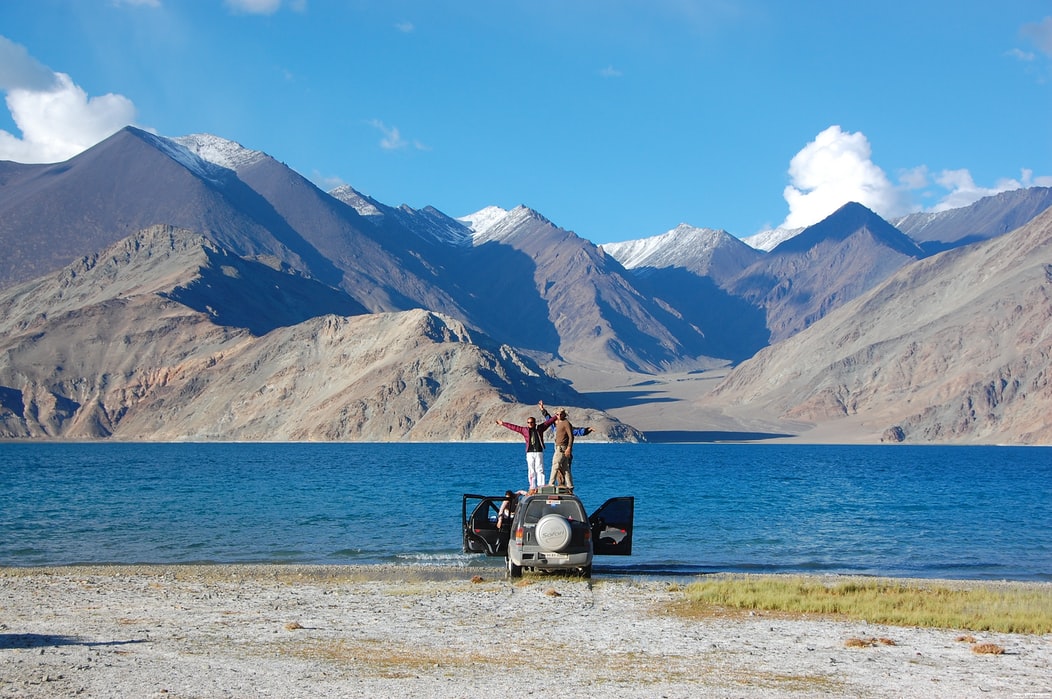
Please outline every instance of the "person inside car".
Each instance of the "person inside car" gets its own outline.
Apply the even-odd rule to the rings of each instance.
[[[496,528],[500,529],[510,524],[512,518],[518,503],[519,496],[527,494],[526,491],[519,490],[514,492],[510,490],[506,490],[505,497],[498,512]]]

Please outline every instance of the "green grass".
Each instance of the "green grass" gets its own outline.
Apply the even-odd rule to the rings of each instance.
[[[685,603],[679,610],[686,615],[714,614],[722,610],[760,611],[802,615],[820,615],[893,625],[1035,634],[1052,633],[1052,585],[1020,583],[950,583],[853,578],[847,581],[830,581],[802,576],[749,576],[723,578],[694,582],[684,588]]]

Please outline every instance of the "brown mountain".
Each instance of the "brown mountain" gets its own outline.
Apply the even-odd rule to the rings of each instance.
[[[540,399],[574,408],[577,419],[611,440],[636,440],[640,433],[593,409],[563,382],[550,378],[529,359],[450,318],[426,310],[349,316],[355,302],[334,288],[233,255],[199,234],[159,225],[124,240],[99,255],[90,256],[58,272],[0,293],[0,436],[75,439],[108,437],[131,440],[226,439],[235,440],[389,440],[442,441],[506,437],[493,420],[529,410]],[[268,321],[251,330],[224,322],[241,313]]]
[[[733,413],[746,409],[751,414],[839,429],[864,441],[967,442],[1052,444],[1052,273],[1052,212],[1051,208],[1020,229],[993,240],[950,251],[907,265],[875,288],[796,335],[765,349],[735,369],[708,398],[709,405]]]
[[[968,206],[935,213],[914,213],[894,221],[894,226],[920,244],[928,255],[949,249],[1000,236],[1022,226],[1052,205],[1052,187],[1033,187],[1003,192],[983,198]]]
[[[741,273],[727,288],[730,293],[764,309],[772,343],[800,332],[833,310],[872,288],[902,266],[924,256],[923,251],[909,238],[867,208],[857,203],[848,203],[825,219],[780,244]]]
[[[569,363],[651,373],[678,367],[696,367],[712,363],[704,332],[684,319],[683,315],[639,288],[620,264],[589,241],[558,227],[533,210],[521,205],[505,214],[474,239],[474,259],[484,269],[497,270],[496,274],[479,277],[484,286],[478,299],[480,314],[491,319],[494,334],[519,347],[551,352]]]
[[[166,139],[130,127],[65,163],[43,166],[4,164],[0,169],[0,245],[11,252],[0,263],[0,289],[45,274],[98,251],[150,225],[169,225],[195,231],[231,254],[308,278],[346,293],[357,312],[383,312],[422,308],[447,315],[506,343],[532,353],[541,360],[585,361],[611,368],[650,371],[712,363],[709,352],[718,351],[681,313],[634,287],[618,263],[604,255],[595,245],[555,226],[535,213],[511,217],[503,240],[474,241],[467,228],[434,210],[382,209],[366,201],[378,215],[361,215],[353,204],[364,201],[360,196],[344,201],[324,192],[270,156],[209,135]],[[464,231],[460,240],[440,236],[458,226]]]

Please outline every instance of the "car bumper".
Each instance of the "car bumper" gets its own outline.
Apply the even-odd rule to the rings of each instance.
[[[592,556],[591,552],[587,552],[565,554],[561,553],[538,552],[522,554],[521,566],[528,568],[548,569],[571,568],[578,568],[590,565]]]

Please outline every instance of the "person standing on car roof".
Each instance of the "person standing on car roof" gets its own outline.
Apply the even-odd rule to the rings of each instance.
[[[520,426],[497,419],[496,423],[511,430],[519,432],[524,438],[526,443],[526,459],[529,487],[532,491],[545,484],[543,453],[545,448],[543,434],[557,418],[551,417],[538,426],[534,417],[530,416],[527,420],[527,426]]]
[[[572,449],[574,441],[574,429],[568,418],[566,409],[560,409],[556,416],[555,427],[556,431],[555,442],[555,451],[553,457],[550,485],[556,485],[559,481],[572,492],[574,486],[571,472],[572,458]]]
[[[565,479],[563,473],[555,468],[554,460],[558,457],[558,451],[557,449],[553,462],[553,470],[552,485],[563,486],[572,489],[572,480],[568,483]],[[574,438],[588,435],[595,430],[591,427],[571,427],[571,436]],[[552,417],[544,407],[541,401],[539,404],[542,414],[546,418]],[[556,430],[555,424],[548,430],[554,434]],[[569,465],[567,465],[567,472],[569,469]]]

